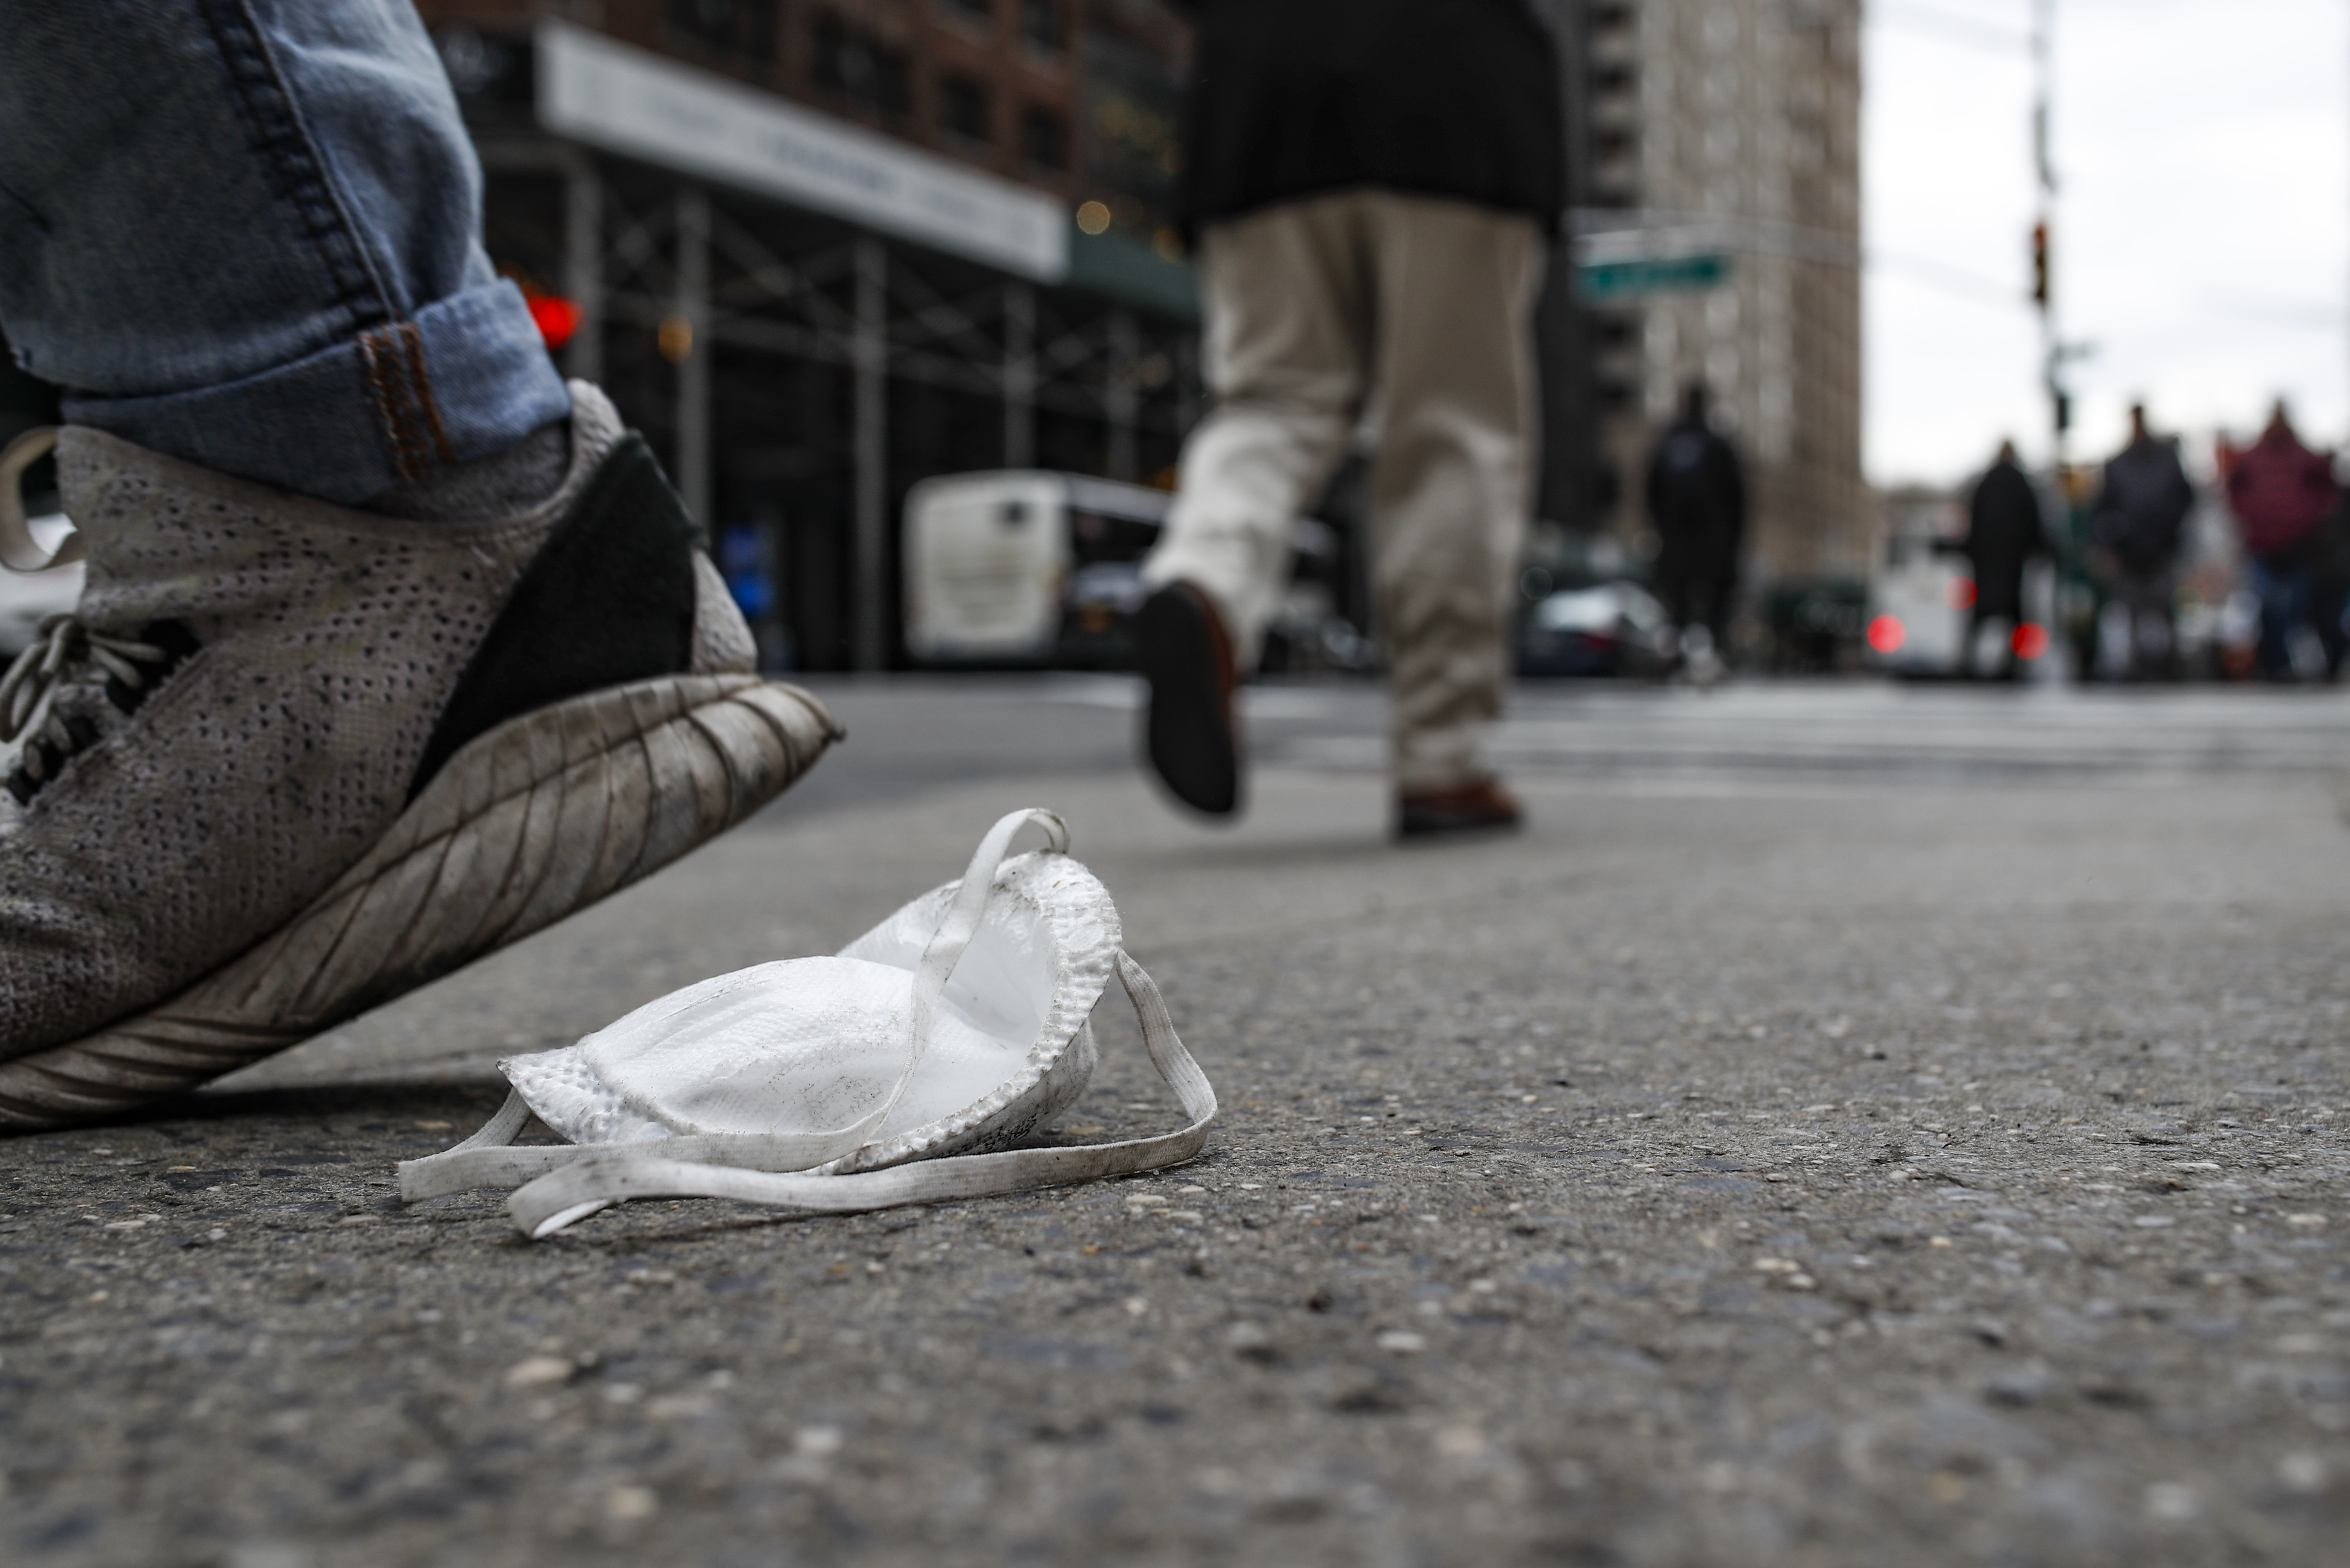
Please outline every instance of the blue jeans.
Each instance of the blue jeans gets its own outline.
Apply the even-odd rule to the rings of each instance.
[[[64,417],[201,465],[348,504],[503,449],[569,411],[568,399],[515,286],[495,276],[479,241],[480,172],[442,67],[409,0],[0,0],[0,324],[25,370],[64,388]]]
[[[2262,675],[2282,678],[2293,674],[2291,639],[2294,628],[2309,620],[2309,575],[2297,551],[2252,557],[2252,582],[2260,607],[2259,638],[2255,663]]]

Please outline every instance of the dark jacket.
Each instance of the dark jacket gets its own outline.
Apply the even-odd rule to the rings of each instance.
[[[1524,0],[1182,0],[1196,18],[1193,77],[1180,202],[1185,222],[1191,225],[1303,198],[1364,187],[1455,199],[1557,224],[1566,201],[1559,72],[1552,36]]]
[[[1976,607],[1983,615],[2013,617],[2020,612],[2023,571],[2031,558],[2049,553],[2038,498],[2028,478],[2016,464],[2003,462],[1995,463],[1978,483],[1969,502],[1970,528],[1960,548],[1970,561],[1976,589]]]
[[[1708,423],[1684,419],[1667,429],[1652,454],[1646,483],[1648,512],[1660,537],[1657,568],[1660,576],[1689,575],[1726,582],[1736,579],[1746,522],[1747,503],[1742,465],[1733,446]]]
[[[2184,522],[2193,506],[2194,493],[2180,463],[2176,441],[2149,438],[2135,441],[2106,462],[2102,489],[2092,511],[2092,538],[2111,550],[2124,571],[2141,576],[2168,569],[2178,551]]]

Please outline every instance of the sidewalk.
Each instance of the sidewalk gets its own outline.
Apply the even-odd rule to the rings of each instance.
[[[845,690],[839,776],[608,906],[140,1125],[16,1140],[0,1152],[0,1542],[26,1564],[889,1563],[1777,1564],[2329,1561],[2350,1524],[2350,1073],[2342,1054],[2349,848],[2325,743],[2278,741],[2269,766],[2147,765],[2136,726],[2051,725],[2075,761],[1981,776],[1859,767],[1853,747],[1931,752],[1954,711],[1810,698],[1846,750],[1774,773],[1715,751],[1650,747],[1634,709],[1535,713],[1563,756],[1578,711],[1617,726],[1620,765],[1523,764],[1532,831],[1475,845],[1401,848],[1385,843],[1383,786],[1332,747],[1376,733],[1353,709],[1271,718],[1248,820],[1221,832],[1174,818],[1118,761],[1128,719],[1107,695],[943,734],[954,701],[918,686]],[[627,1207],[534,1246],[487,1197],[397,1207],[391,1162],[453,1142],[496,1105],[495,1056],[567,1042],[665,990],[741,964],[835,949],[907,898],[952,876],[996,814],[1032,803],[1062,810],[1224,1106],[1207,1157],[1159,1178],[920,1211],[801,1221],[715,1203]],[[1127,1016],[1102,1008],[1103,1067],[1064,1135],[1097,1138],[1175,1125]]]

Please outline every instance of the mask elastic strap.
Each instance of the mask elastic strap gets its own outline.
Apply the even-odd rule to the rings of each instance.
[[[1212,1088],[1179,1038],[1159,992],[1143,969],[1122,950],[1116,961],[1120,980],[1136,1010],[1146,1046],[1162,1079],[1175,1094],[1190,1123],[1173,1133],[1103,1145],[1017,1150],[916,1160],[879,1170],[836,1176],[773,1173],[671,1158],[672,1139],[634,1149],[600,1149],[568,1163],[514,1192],[507,1207],[525,1236],[542,1239],[611,1204],[638,1199],[712,1197],[806,1212],[852,1212],[981,1197],[1141,1172],[1182,1163],[1200,1153],[1218,1107]]]
[[[55,447],[59,432],[56,427],[40,427],[23,432],[0,452],[0,565],[16,573],[33,573],[82,560],[86,544],[77,530],[53,551],[46,550],[34,539],[25,513],[20,483],[24,472]]]
[[[1066,823],[1056,814],[1037,807],[1010,813],[994,824],[980,842],[942,919],[917,963],[912,982],[909,1054],[905,1066],[873,1123],[876,1129],[900,1101],[926,1053],[939,999],[955,967],[977,932],[999,868],[1016,834],[1030,824],[1043,828],[1052,851],[1066,854],[1072,842]]]

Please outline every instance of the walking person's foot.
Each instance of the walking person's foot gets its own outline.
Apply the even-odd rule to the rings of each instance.
[[[515,463],[483,463],[403,497],[422,518],[350,509],[214,472],[86,428],[57,436],[60,480],[88,575],[78,613],[53,618],[0,689],[0,730],[21,742],[0,804],[0,1130],[107,1116],[264,1057],[538,929],[660,867],[746,816],[809,767],[838,732],[812,697],[756,675],[751,638],[650,452],[594,389],[575,385],[573,415],[524,501]],[[0,556],[37,556],[13,489],[0,496]]]
[[[1523,815],[1519,802],[1492,777],[1484,777],[1461,785],[1440,789],[1402,791],[1398,797],[1397,833],[1399,838],[1424,838],[1513,829],[1521,825]]]
[[[1209,815],[1232,815],[1240,805],[1239,751],[1233,703],[1237,679],[1232,642],[1219,615],[1205,595],[1191,584],[1176,581],[1154,591],[1138,612],[1136,626],[1139,667],[1149,687],[1143,737],[1148,760],[1165,785],[1182,804]]]

